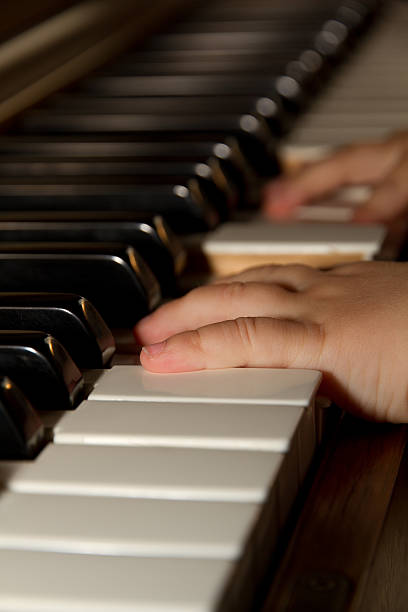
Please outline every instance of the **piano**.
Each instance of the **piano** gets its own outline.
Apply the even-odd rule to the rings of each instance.
[[[298,164],[353,136],[376,137],[389,127],[391,108],[403,122],[406,78],[401,53],[408,12],[403,2],[378,3],[364,0],[296,2],[223,0],[217,3],[170,1],[154,3],[120,1],[44,3],[41,9],[27,6],[24,21],[10,4],[11,23],[4,36],[3,72],[6,84],[0,106],[4,132],[0,139],[0,274],[9,293],[18,273],[24,281],[18,290],[73,293],[118,282],[105,298],[95,289],[91,299],[106,323],[86,300],[69,303],[89,337],[96,337],[103,356],[98,364],[77,366],[59,343],[40,334],[60,326],[44,329],[31,318],[32,332],[11,331],[0,340],[0,363],[9,364],[7,346],[21,354],[20,337],[38,354],[38,362],[50,361],[68,389],[60,406],[45,383],[44,406],[30,390],[35,373],[20,375],[19,384],[36,409],[15,388],[10,371],[2,371],[0,401],[5,413],[3,439],[15,434],[14,417],[27,444],[26,457],[15,459],[19,449],[6,449],[0,462],[0,610],[197,611],[372,611],[405,609],[406,427],[363,423],[317,398],[320,372],[287,370],[232,370],[156,376],[140,369],[135,348],[120,325],[132,325],[131,314],[113,307],[131,294],[138,316],[183,289],[184,254],[195,234],[208,249],[255,215],[260,186],[284,165]],[[376,85],[373,113],[366,112],[369,73],[382,73],[399,87],[386,105]],[[369,238],[358,236],[349,252],[363,260],[381,253],[384,228],[373,227]],[[57,263],[64,283],[51,287],[44,273]],[[0,295],[3,320],[11,320],[10,297]],[[23,314],[34,306],[27,293],[15,307]],[[39,313],[45,318],[44,297],[37,296]],[[389,44],[396,55],[391,64],[384,50]],[[372,46],[377,51],[374,70],[369,58]],[[318,251],[325,239],[311,241]],[[74,284],[83,273],[83,285]]]

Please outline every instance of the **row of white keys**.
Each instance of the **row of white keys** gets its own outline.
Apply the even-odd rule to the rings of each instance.
[[[296,439],[297,473],[303,477],[316,444],[315,432],[318,428],[313,410],[304,410],[310,403],[321,375],[311,370],[290,370],[266,368],[245,369],[241,368],[173,374],[152,374],[140,367],[128,366],[117,366],[107,371],[103,370],[88,401],[115,401],[118,410],[126,410],[123,404],[127,402],[179,404],[171,407],[175,418],[180,421],[186,417],[184,440],[182,446],[199,446],[203,444],[208,448],[267,450],[287,453]],[[161,425],[160,412],[157,420],[151,422],[153,430],[139,441],[144,445],[156,443],[166,435],[166,429]],[[209,404],[204,413],[213,418],[213,423],[207,422],[194,406],[201,403]],[[193,402],[194,419],[188,416],[182,405]],[[243,411],[235,413],[241,404],[246,407],[245,416]],[[166,445],[171,445],[172,436],[167,435]],[[275,407],[269,413],[265,410],[266,405]],[[224,404],[219,413],[215,404]],[[57,440],[62,426],[55,431]],[[228,441],[228,431],[235,434]],[[108,422],[105,431],[112,425]],[[266,441],[264,432],[268,432]],[[295,407],[302,407],[300,412]]]
[[[191,374],[171,376],[144,375],[141,368],[121,366],[103,374],[94,394],[102,388],[110,400],[87,400],[74,412],[65,414],[55,428],[55,441],[32,463],[2,463],[1,480],[9,490],[0,506],[0,556],[8,558],[8,573],[0,579],[0,610],[8,610],[7,602],[14,597],[16,609],[64,610],[77,599],[81,610],[215,610],[217,597],[224,591],[230,570],[237,576],[227,594],[234,598],[251,597],[252,575],[264,561],[266,542],[271,546],[298,487],[301,476],[315,445],[315,424],[311,405],[321,375],[307,371],[239,370]],[[124,367],[133,395],[124,402],[105,390],[106,377],[122,380]],[[32,559],[51,576],[55,589],[39,591],[28,569]],[[10,572],[22,567],[20,584],[10,590]],[[69,586],[61,584],[60,571],[69,571]],[[84,586],[84,572],[92,573],[94,582]],[[112,560],[111,590],[105,581]],[[120,566],[128,578],[116,577],[115,572]],[[117,580],[123,593],[116,598]],[[163,571],[167,576],[162,586],[159,577]],[[217,411],[220,415],[220,435],[217,429]],[[207,423],[201,413],[209,408]],[[200,398],[199,410],[191,401]],[[153,575],[144,576],[149,565]],[[107,446],[110,427],[113,433]]]
[[[180,559],[189,555],[194,561],[192,570],[187,563],[183,565],[184,576],[175,575],[174,596],[167,600],[156,578],[148,597],[153,610],[175,610],[184,596],[179,591],[184,581],[195,583],[201,598],[200,607],[191,604],[185,609],[213,611],[215,598],[226,589],[225,565],[234,554],[233,570],[240,576],[228,591],[228,597],[252,600],[254,568],[260,567],[265,552],[261,546],[271,547],[276,539],[279,519],[279,479],[283,478],[280,462],[288,476],[291,464],[284,462],[284,456],[272,453],[188,450],[180,453],[180,449],[60,446],[55,445],[46,450],[34,466],[19,466],[13,475],[9,472],[9,489],[16,491],[31,491],[32,495],[14,495],[14,504],[21,509],[5,525],[4,545],[14,550],[39,548],[35,533],[41,532],[45,553],[43,558],[48,565],[50,556],[57,556],[55,572],[59,572],[61,554],[69,550],[77,558],[89,547],[95,554],[89,557],[87,571],[93,574],[100,570],[98,555],[112,554],[117,558],[127,552],[128,560],[126,594],[131,599],[134,611],[146,610],[145,592],[135,592],[132,572],[134,558],[149,559],[156,555],[158,568],[170,566],[173,559],[180,566]],[[208,561],[209,555],[219,569],[217,581],[211,569],[212,581],[206,591],[197,583],[196,560]],[[151,501],[158,522],[163,521],[162,531],[153,536],[155,519],[153,515],[147,521],[142,514],[149,509],[138,504],[140,515],[132,513],[129,502],[144,502],[153,493],[156,497]],[[30,610],[33,595],[30,575],[22,575],[15,596]],[[74,565],[69,576],[71,592],[82,598],[84,576],[80,566]],[[216,529],[208,523],[207,531],[202,529],[202,521],[211,519],[212,505],[219,499],[230,499],[232,492],[235,503],[217,505],[222,512],[214,518]],[[268,499],[262,507],[251,512],[251,505],[246,500],[265,495],[268,490]],[[100,592],[91,584],[86,594],[96,609]],[[217,550],[216,538],[219,532],[224,532],[226,540]],[[9,591],[0,588],[0,609],[9,610],[1,596]],[[249,538],[255,515],[262,515],[256,522],[259,527]],[[193,514],[188,510],[192,500],[201,499],[201,509],[194,503]],[[178,506],[168,518],[166,512],[171,503]],[[166,605],[157,608],[156,597],[166,599]],[[192,524],[183,531],[187,513]],[[44,589],[43,597],[46,604],[51,594]],[[81,601],[80,609],[88,610],[88,602]],[[33,495],[39,496],[37,505],[29,501]],[[101,514],[99,525],[94,518],[95,511]],[[64,602],[65,592],[61,590],[58,602]],[[69,493],[62,503],[57,494]],[[151,525],[151,530],[142,530],[145,522]],[[14,536],[19,533],[24,533],[24,540]],[[166,500],[169,494],[176,499],[172,502]],[[111,610],[121,610],[118,603]],[[85,504],[78,498],[86,495]],[[50,520],[59,508],[60,514]],[[132,495],[143,496],[139,499],[132,499]],[[134,521],[139,521],[139,528],[135,528]],[[7,504],[7,494],[2,498]],[[10,535],[10,523],[14,526]],[[105,580],[103,573],[98,579]],[[235,529],[228,524],[235,523]]]
[[[296,145],[301,158],[303,146],[317,145],[336,146],[351,142],[381,138],[387,135],[393,130],[402,130],[407,123],[406,103],[408,95],[408,80],[405,62],[406,48],[406,33],[408,22],[408,6],[404,2],[392,1],[385,6],[385,10],[372,33],[367,36],[357,48],[351,61],[344,65],[332,79],[327,89],[308,112],[302,116],[288,138],[292,152]]]

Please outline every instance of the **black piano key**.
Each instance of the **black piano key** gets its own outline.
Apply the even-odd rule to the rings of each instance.
[[[21,390],[36,409],[49,410],[69,410],[74,408],[84,395],[84,384],[81,372],[63,346],[54,338],[46,333],[38,331],[14,331],[2,330],[0,334],[0,372],[9,377]]]
[[[190,58],[180,53],[155,52],[147,53],[133,59],[125,57],[123,61],[111,68],[99,73],[106,75],[131,74],[135,76],[160,75],[205,74],[238,74],[242,76],[252,72],[259,75],[270,76],[281,72],[287,58],[286,54],[266,51],[254,52],[243,49],[236,52],[225,52],[216,54],[213,50],[207,53],[203,52],[195,52]]]
[[[63,345],[80,369],[102,368],[108,366],[115,351],[115,342],[112,334],[102,318],[90,302],[82,297],[70,294],[20,293],[0,293],[0,329],[7,330],[29,330],[46,332],[55,338]]]
[[[275,91],[275,76],[266,77],[262,75],[246,75],[242,77],[235,75],[193,75],[135,76],[131,75],[109,76],[96,76],[88,79],[83,85],[83,89],[97,96],[139,97],[150,96],[184,96],[188,97],[199,96],[203,97],[222,96],[254,96],[273,95]],[[299,51],[303,50],[303,46]]]
[[[300,83],[300,80],[296,77],[285,74],[276,78],[275,85],[276,91],[280,98],[285,111],[292,113],[297,113],[305,107],[308,101],[308,92],[305,83]]]
[[[316,21],[308,31],[270,31],[270,22],[257,22],[258,31],[252,23],[244,24],[240,22],[225,21],[218,23],[210,24],[194,24],[190,22],[186,25],[188,32],[183,31],[156,36],[150,40],[148,46],[148,50],[159,50],[168,51],[183,50],[187,52],[192,50],[207,51],[214,49],[225,52],[230,52],[234,50],[254,50],[261,52],[285,49],[285,54],[289,54],[305,46],[310,40],[311,33],[315,31],[321,21]],[[206,25],[208,32],[204,29]]]
[[[218,3],[206,3],[199,8],[193,15],[196,20],[198,14],[203,20],[224,21],[231,19],[238,21],[248,22],[250,20],[261,20],[268,19],[281,20],[285,18],[288,27],[297,22],[300,24],[324,20],[328,14],[334,10],[338,4],[338,0],[327,0],[323,3],[319,0],[309,0],[300,3],[292,1],[284,3],[272,2],[268,0],[263,1],[259,0],[255,3],[250,3],[246,1],[240,2],[230,2],[225,1]]]
[[[213,173],[214,160],[199,161],[142,161],[129,159],[123,160],[113,157],[105,157],[102,161],[99,157],[78,159],[64,158],[39,158],[8,157],[2,156],[0,160],[0,177],[22,177],[26,179],[30,176],[35,177],[68,177],[76,180],[80,177],[87,177],[86,181],[91,184],[100,179],[97,177],[111,177],[112,182],[118,181],[132,184],[137,176],[139,182],[143,182],[144,177],[148,180],[155,180],[163,182],[166,177],[168,182],[181,182],[185,176],[188,183],[188,177],[200,176],[207,181],[215,183],[228,200],[236,198],[240,184],[234,184],[234,175],[224,162],[217,164],[217,172]],[[222,180],[218,180],[220,172],[222,173]]]
[[[282,48],[271,50],[261,50],[241,48],[227,51],[214,48],[206,50],[201,49],[187,50],[148,50],[134,56],[128,55],[123,58],[121,62],[109,67],[103,71],[97,72],[98,76],[128,76],[132,74],[136,76],[183,75],[193,74],[202,75],[232,74],[243,77],[251,71],[255,74],[272,76],[280,73],[289,60],[294,59],[305,47],[293,49],[289,53]],[[71,97],[75,98],[76,92],[81,97],[89,97],[89,92],[84,88],[79,91],[72,90]],[[308,46],[314,41],[311,37]]]
[[[314,49],[305,49],[299,56],[298,58],[289,62],[285,67],[285,75],[294,78],[301,86],[306,95],[312,93],[314,94],[322,85],[326,77],[327,64],[325,62],[323,57]]]
[[[225,141],[229,148],[228,157],[241,171],[248,180],[252,182],[251,175],[254,175],[255,181],[259,178],[270,178],[277,175],[281,172],[280,162],[276,154],[274,140],[267,140],[264,142],[257,138],[253,138],[251,134],[245,134],[243,133],[239,136],[228,136]],[[215,148],[216,155],[222,156],[225,150],[224,145],[220,145]]]
[[[11,379],[5,376],[0,376],[0,457],[2,460],[31,459],[40,451],[47,441],[44,425],[26,397],[14,383]]]
[[[85,176],[91,178],[100,176],[121,177],[127,177],[130,183],[135,176],[142,176],[167,177],[169,181],[173,176],[177,181],[183,176],[195,176],[197,162],[181,161],[135,161],[131,159],[123,160],[119,158],[106,156],[102,159],[97,157],[88,157],[80,159],[44,157],[40,159],[35,158],[9,157],[2,156],[0,160],[0,177],[49,177],[53,176],[64,177],[74,177]]]
[[[345,24],[352,33],[358,36],[361,32],[370,22],[379,4],[377,1],[371,2],[364,2],[357,0],[342,0],[334,15],[336,19]]]
[[[148,264],[160,285],[163,295],[175,295],[178,291],[178,278],[185,266],[186,254],[180,242],[160,216],[134,215],[125,212],[117,214],[110,214],[99,211],[92,214],[79,210],[77,214],[50,211],[48,215],[43,215],[41,220],[17,220],[13,218],[13,212],[10,212],[10,220],[0,220],[0,241],[4,248],[4,243],[31,242],[53,243],[96,242],[109,242],[126,244],[134,248]]]
[[[193,33],[199,35],[233,33],[240,37],[250,34],[269,35],[272,40],[276,40],[280,43],[304,37],[310,30],[314,31],[332,11],[323,11],[318,14],[308,11],[308,15],[303,13],[302,17],[291,14],[289,22],[287,13],[264,14],[262,19],[256,19],[252,16],[248,16],[247,20],[235,19],[234,15],[220,19],[209,18],[204,11],[199,10],[198,13],[193,13],[189,18],[175,25],[170,34],[157,33],[149,40],[145,46],[150,47],[155,47],[162,44],[163,39],[170,40]],[[286,32],[281,29],[285,26],[289,26]]]
[[[107,114],[131,116],[143,115],[176,116],[189,114],[194,115],[222,115],[233,114],[238,115],[255,110],[257,99],[254,95],[238,96],[216,96],[196,97],[172,96],[118,97],[103,96],[99,97],[80,94],[57,94],[40,108],[29,111],[21,118],[23,126],[28,119],[34,123],[35,116],[41,118],[48,113],[54,118],[59,116],[63,119],[64,115],[73,116],[87,114],[103,115]],[[277,98],[274,103],[280,104]]]
[[[241,115],[235,115],[231,113],[206,115],[201,113],[191,115],[187,112],[173,115],[153,113],[149,114],[99,113],[83,113],[59,112],[53,113],[45,109],[44,111],[37,111],[27,115],[22,124],[22,129],[27,133],[33,132],[42,133],[86,133],[90,132],[109,133],[146,133],[157,132],[175,134],[179,132],[189,131],[195,133],[215,134],[217,136],[224,134],[233,133],[241,129]]]
[[[132,247],[112,244],[96,244],[22,243],[12,247],[0,246],[0,285],[5,292],[38,292],[71,293],[85,297],[92,303],[110,327],[130,327],[159,304],[161,297],[159,285],[148,267]]]
[[[33,211],[126,211],[162,215],[175,233],[190,233],[206,231],[215,227],[220,222],[220,217],[228,214],[228,204],[223,194],[210,182],[192,178],[187,185],[174,183],[159,184],[160,177],[145,177],[145,184],[136,184],[137,177],[133,178],[133,184],[112,184],[109,177],[98,177],[98,183],[88,184],[85,177],[79,177],[74,181],[65,180],[58,177],[50,177],[48,182],[42,177],[38,180],[33,177],[20,177],[16,179],[0,179],[0,211],[26,212]]]
[[[42,135],[34,134],[28,135],[15,133],[11,135],[3,135],[0,139],[0,156],[23,158],[27,160],[47,158],[70,158],[74,160],[80,158],[98,158],[113,157],[124,160],[135,160],[152,162],[171,161],[179,161],[196,162],[205,161],[213,152],[214,147],[217,143],[208,139],[198,140],[154,141],[123,134],[108,135],[86,134]]]
[[[344,52],[347,50],[347,46],[349,42],[349,35],[350,33],[347,27],[342,23],[340,21],[331,19],[327,21],[316,35],[314,41],[314,47],[322,56],[335,61],[339,60]]]

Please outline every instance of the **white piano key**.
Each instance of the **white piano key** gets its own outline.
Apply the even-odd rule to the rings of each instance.
[[[278,153],[284,168],[290,169],[293,165],[297,166],[299,164],[316,162],[321,160],[331,153],[333,149],[329,146],[324,144],[318,145],[312,145],[292,143],[283,141],[279,146]]]
[[[213,255],[219,253],[231,254],[254,253],[286,254],[295,252],[308,254],[313,253],[333,253],[362,252],[371,257],[380,248],[385,232],[383,227],[375,224],[354,226],[348,225],[340,226],[336,223],[309,223],[306,230],[304,223],[268,222],[262,218],[248,223],[231,222],[223,224],[202,241],[202,248],[205,253]]]
[[[196,372],[169,374],[156,374],[148,372],[140,366],[115,366],[111,369],[103,371],[95,384],[95,388],[89,396],[88,400],[95,400],[189,402],[259,404],[289,405],[308,406],[313,398],[321,379],[321,374],[317,371],[261,368],[233,368],[221,370],[207,370]]]
[[[317,200],[306,206],[299,206],[295,212],[296,219],[304,221],[314,220],[313,221],[347,222],[351,220],[357,207],[361,206],[371,195],[372,187],[362,185],[344,188],[339,190],[334,194],[332,198],[327,199]],[[371,259],[375,254],[374,248],[371,253],[365,253],[364,259]],[[381,245],[379,241],[377,251]]]
[[[245,541],[253,526],[259,512],[259,506],[253,504],[189,502],[103,498],[81,496],[47,495],[5,493],[2,497],[0,507],[0,549],[6,549],[106,555],[192,558],[206,558],[236,560],[244,549]]]
[[[298,207],[295,212],[296,219],[303,221],[320,221],[339,222],[351,222],[354,214],[354,208],[342,204],[337,206],[325,205],[318,204],[320,205],[300,206]]]
[[[396,112],[402,112],[406,110],[406,99],[402,97],[400,99],[392,97],[388,98],[372,98],[370,102],[370,111],[384,114]],[[317,101],[313,104],[313,110],[315,114],[320,113],[327,115],[336,115],[339,110],[339,102],[333,90],[324,99]],[[363,115],[367,109],[367,105],[360,102],[352,97],[341,101],[341,112],[353,115]],[[397,72],[402,68],[398,67]]]
[[[85,401],[74,411],[66,412],[54,427],[53,440],[55,444],[88,444],[122,446],[155,446],[270,451],[283,453],[288,451],[297,430],[303,429],[302,424],[307,419],[304,408],[297,406],[272,406],[268,405],[184,403],[95,401]]]
[[[366,113],[358,113],[354,114],[338,112],[337,114],[314,113],[309,115],[303,122],[303,128],[314,127],[312,128],[324,129],[332,127],[334,124],[338,126],[345,126],[348,128],[370,128],[378,125],[386,121],[386,114],[369,112],[366,109]],[[388,126],[390,130],[399,128],[407,123],[408,115],[407,109],[399,113],[395,111],[388,119]]]
[[[0,462],[0,479],[10,491],[26,493],[102,496],[154,499],[261,503],[278,476],[283,457],[280,453],[245,451],[188,449],[145,447],[121,447],[54,445],[50,444],[34,462]]]
[[[233,566],[230,562],[213,560],[136,558],[126,557],[110,557],[6,550],[0,552],[0,610],[6,612],[71,612],[75,610],[87,612],[213,612],[216,608],[218,598]]]

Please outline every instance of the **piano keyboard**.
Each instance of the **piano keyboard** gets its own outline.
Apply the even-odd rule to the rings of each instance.
[[[0,556],[7,560],[0,578],[0,610],[68,610],[77,605],[82,610],[187,610],[250,609],[260,580],[266,571],[281,529],[311,461],[317,441],[318,425],[313,400],[321,374],[310,371],[256,369],[216,371],[165,376],[150,374],[135,366],[116,366],[101,375],[88,399],[71,414],[65,413],[54,427],[54,439],[33,462],[1,462],[0,477],[4,491],[0,506]],[[47,576],[46,586],[39,576]]]
[[[346,62],[337,73],[323,95],[316,100],[309,112],[301,117],[283,144],[282,154],[293,161],[298,156],[321,156],[331,147],[337,147],[351,142],[381,139],[394,131],[405,129],[408,122],[406,103],[408,92],[408,77],[405,69],[406,41],[406,32],[408,20],[408,8],[406,3],[397,0],[384,4],[381,17],[373,26],[355,50],[354,61]]]
[[[260,591],[292,506],[300,490],[321,437],[323,416],[313,403],[321,375],[312,371],[245,369],[170,375],[152,375],[135,365],[115,365],[109,370],[84,373],[91,393],[74,411],[40,413],[51,440],[33,461],[1,461],[0,480],[3,490],[0,502],[0,610],[59,611],[67,610],[195,612],[248,611],[259,605]],[[294,74],[308,82],[308,71],[320,71],[319,56],[326,69],[344,53],[344,28],[329,20],[335,15],[352,15],[352,25],[373,3],[345,5],[336,13],[338,2],[256,2],[252,7],[239,0],[226,0],[208,5],[196,4],[189,20],[180,22],[172,32],[157,34],[141,48],[68,91],[23,114],[0,141],[4,164],[0,184],[1,216],[3,223],[25,221],[81,220],[84,206],[90,219],[111,219],[124,211],[131,217],[136,193],[146,215],[163,199],[168,207],[185,200],[204,230],[212,229],[236,207],[242,187],[248,200],[254,200],[260,184],[276,171],[276,159],[270,148],[304,102]],[[353,257],[370,258],[380,249],[384,229],[370,227],[330,247]],[[31,88],[31,102],[62,81],[58,80]],[[318,254],[327,237],[311,241]],[[228,242],[228,225],[220,227],[221,241]],[[239,231],[232,237],[242,248],[244,241]],[[17,111],[25,106],[24,97],[17,96]],[[218,237],[206,234],[206,243],[216,243]],[[120,201],[119,210],[110,210],[112,201]],[[188,232],[175,222],[173,229]]]

